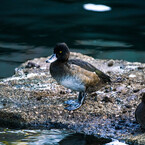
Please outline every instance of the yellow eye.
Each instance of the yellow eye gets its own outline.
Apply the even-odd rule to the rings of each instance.
[[[62,51],[59,51],[59,53],[62,53]]]

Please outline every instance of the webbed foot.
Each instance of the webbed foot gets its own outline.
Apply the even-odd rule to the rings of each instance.
[[[69,111],[72,111],[77,109],[80,108],[84,101],[86,94],[85,96],[85,92],[80,92],[77,100],[70,100],[63,102],[68,105],[70,105],[64,108],[65,109]]]
[[[63,103],[67,105],[72,105],[77,103],[79,101],[77,100],[68,100]]]
[[[77,102],[74,103],[73,101],[73,104],[69,105],[70,106],[63,108],[69,111],[72,111],[77,109],[81,107],[79,106],[83,105]]]

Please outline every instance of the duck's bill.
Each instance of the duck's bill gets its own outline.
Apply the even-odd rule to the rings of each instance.
[[[46,60],[46,63],[51,63],[57,60],[56,54],[53,54],[50,58]]]

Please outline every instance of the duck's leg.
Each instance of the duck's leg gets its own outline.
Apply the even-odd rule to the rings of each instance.
[[[66,109],[66,110],[70,111],[78,109],[83,103],[85,98],[86,94],[85,92],[79,92],[78,100],[69,100],[64,103],[70,105],[64,109]]]

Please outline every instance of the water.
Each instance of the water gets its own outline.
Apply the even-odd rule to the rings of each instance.
[[[71,131],[65,130],[59,130],[55,129],[47,130],[14,130],[0,128],[0,145],[102,145],[109,142],[111,140],[102,140],[95,138],[96,137],[81,134],[77,134]]]
[[[145,62],[145,0],[140,0],[136,1],[128,0],[124,1],[120,0],[110,0],[108,1],[102,0],[31,0],[3,0],[0,4],[0,78],[8,77],[14,74],[14,68],[18,67],[22,63],[29,59],[32,59],[36,57],[48,56],[52,53],[52,49],[57,42],[66,42],[72,51],[80,52],[95,57],[93,58],[108,59],[123,59],[129,61]],[[19,140],[19,133],[14,133],[9,139],[6,133],[2,132],[1,135],[5,138],[7,143],[10,140],[11,144],[13,138],[18,138],[13,142],[29,140],[25,136],[26,131],[25,130]],[[110,9],[100,13],[92,8],[88,9],[85,5],[89,3],[94,5],[101,4],[106,6]],[[50,138],[42,131],[36,131],[36,134],[30,133],[36,140],[41,136],[43,141]],[[48,131],[49,135],[54,133]],[[63,131],[59,134],[65,134]]]
[[[51,145],[58,145],[60,141],[61,141],[68,136],[74,133],[69,131],[63,130],[58,130],[54,129],[50,130],[18,130],[2,129],[1,127],[0,132],[0,144],[4,145],[7,144],[20,144],[27,145],[25,144],[34,145],[40,145],[44,144]]]
[[[50,55],[55,44],[59,42],[66,42],[73,52],[75,51],[92,56],[96,58],[107,59],[123,59],[131,61],[145,62],[145,18],[145,1],[143,0],[136,1],[128,0],[124,1],[118,0],[111,0],[107,1],[103,0],[86,0],[82,1],[74,0],[60,0],[62,1],[54,0],[13,0],[3,0],[0,5],[0,76],[1,78],[10,76],[14,73],[14,68],[18,66],[23,62],[29,59],[36,57],[46,56]],[[85,9],[84,5],[89,3],[96,4],[102,4],[107,6],[111,8],[111,10],[104,12],[90,11]]]
[[[66,133],[66,131],[54,130],[49,131],[51,130],[15,130],[5,129],[1,129],[0,134],[0,144],[30,144],[32,145],[48,143],[50,145],[55,144],[55,145],[64,138],[69,135],[69,132]]]

